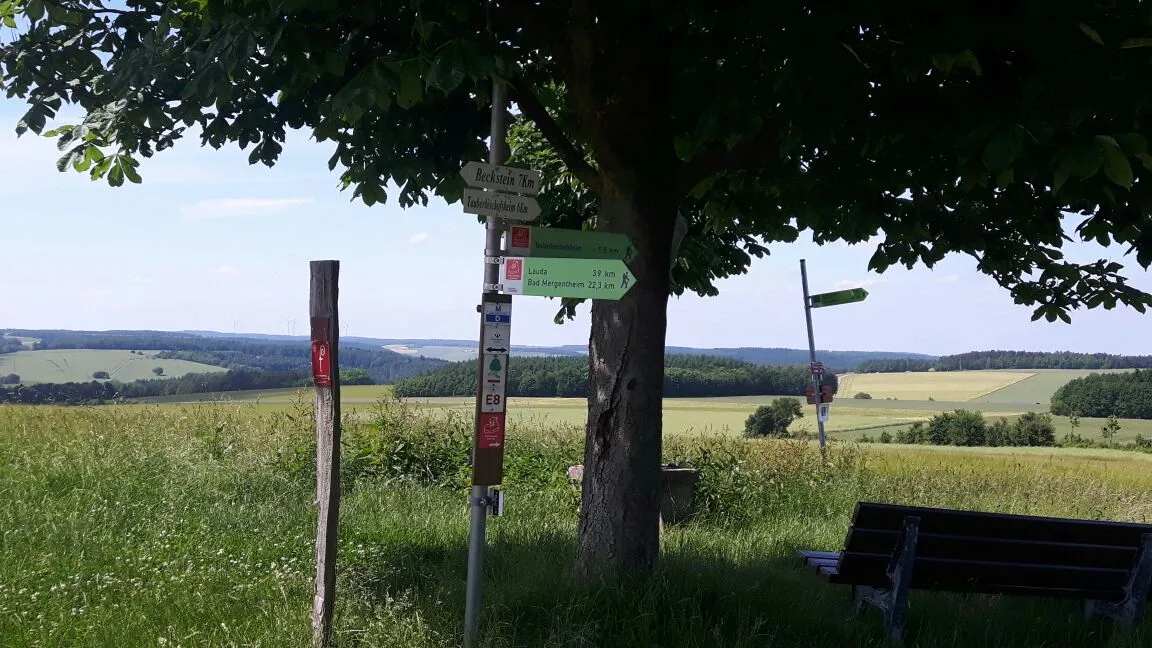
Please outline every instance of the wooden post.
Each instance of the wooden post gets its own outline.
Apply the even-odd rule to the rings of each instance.
[[[339,261],[311,261],[310,306],[312,369],[316,389],[315,412],[317,440],[317,489],[318,521],[316,541],[316,573],[312,620],[312,646],[322,648],[330,645],[335,599],[337,544],[340,492],[340,393],[338,351],[339,334],[338,301]]]

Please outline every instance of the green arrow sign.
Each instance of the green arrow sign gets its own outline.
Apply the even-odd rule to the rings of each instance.
[[[553,258],[616,259],[628,262],[636,255],[636,250],[625,234],[529,226],[512,226],[508,235],[508,253],[515,256]]]
[[[521,295],[619,300],[637,281],[622,260],[505,257],[500,272],[502,291],[509,294]]]
[[[816,308],[840,305],[864,301],[868,294],[866,290],[862,288],[851,289],[814,295],[810,296],[810,304],[811,308]]]

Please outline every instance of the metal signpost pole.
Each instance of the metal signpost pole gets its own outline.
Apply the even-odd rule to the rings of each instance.
[[[484,396],[484,382],[478,384],[476,429],[473,454],[473,485],[470,498],[471,515],[467,572],[464,647],[470,648],[474,645],[480,614],[483,583],[483,563],[485,547],[486,522],[489,510],[489,480],[479,479],[477,475],[481,429],[480,422]],[[496,216],[489,213],[486,217],[483,282],[484,286],[480,309],[481,327],[477,360],[479,376],[484,372],[486,311],[493,302],[505,301],[510,307],[510,298],[503,298],[495,287],[499,280],[499,265],[490,262],[490,258],[500,256],[502,228]],[[500,80],[493,80],[489,164],[496,165],[503,164],[506,145],[506,86]],[[501,392],[500,413],[504,411],[503,396]],[[505,363],[503,370],[506,376],[506,362],[508,355],[504,355]],[[510,354],[510,345],[505,346]]]
[[[821,391],[821,375],[817,368],[816,353],[812,321],[810,300],[805,259],[800,259],[803,295],[809,347],[813,386],[816,398],[818,435],[820,449],[823,456],[826,452],[826,440],[824,423],[819,415],[820,404],[823,398]]]

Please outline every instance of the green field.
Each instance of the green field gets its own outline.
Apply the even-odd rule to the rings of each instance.
[[[831,438],[855,440],[865,433],[874,438],[887,430],[891,435],[917,421],[926,421],[938,412],[965,409],[982,411],[988,419],[1014,418],[1029,411],[1047,412],[1050,394],[1067,381],[1092,372],[1071,370],[1043,370],[1032,373],[996,371],[899,373],[846,375],[840,396],[832,406],[826,430]],[[664,402],[664,433],[674,435],[719,433],[734,436],[742,433],[745,421],[758,405],[769,404],[775,396],[756,396],[695,399],[666,398]],[[582,427],[586,422],[587,406],[585,399],[545,398],[510,398],[508,403],[511,426],[551,425]],[[201,401],[256,403],[266,411],[287,411],[293,402],[312,399],[311,389],[281,389],[273,390],[160,397],[142,400],[170,405]],[[342,397],[346,410],[365,412],[391,392],[388,386],[343,386]],[[411,403],[422,408],[470,415],[475,406],[472,396],[410,399]],[[1125,419],[1115,441],[1130,442],[1138,435],[1152,438],[1152,421]],[[969,400],[886,400],[884,394],[916,395],[931,392],[958,398],[1000,385],[1007,385]],[[1088,440],[1103,440],[1099,432],[1104,420],[1084,419],[1077,433]],[[792,425],[792,432],[817,432],[813,406],[804,406],[805,416]],[[1058,439],[1073,430],[1067,419],[1055,418]],[[871,399],[847,398],[861,385],[873,390]],[[1043,402],[1027,401],[1021,395],[1042,395]]]
[[[1004,388],[1033,376],[1034,372],[968,371],[951,372],[918,372],[847,374],[840,378],[839,393],[846,397],[862,392],[868,393],[875,399],[888,399],[922,401],[932,399],[944,401],[967,401]]]
[[[1035,370],[1034,374],[1029,377],[997,390],[982,395],[973,399],[972,402],[1000,403],[1040,403],[1047,406],[1054,392],[1071,380],[1094,373],[1107,373],[1126,370]]]
[[[1047,411],[1047,406],[1031,407],[1001,403],[927,401],[898,401],[838,399],[833,404],[826,430],[832,438],[855,440],[864,432],[874,437],[886,430],[892,433],[917,421],[926,421],[935,413],[963,408],[982,411],[987,418],[1014,417],[1029,411]],[[665,434],[724,434],[736,437],[743,431],[745,421],[758,405],[770,403],[774,396],[697,399],[664,399]],[[585,399],[535,398],[510,398],[509,403],[510,426],[558,425],[570,427],[583,427],[587,413]],[[313,391],[306,389],[281,389],[275,390],[161,397],[141,399],[168,408],[179,408],[195,402],[220,402],[256,406],[264,412],[290,411],[296,402],[310,402]],[[367,414],[379,400],[391,393],[387,386],[351,386],[342,388],[342,400],[346,411]],[[423,409],[454,412],[467,416],[473,411],[475,401],[470,397],[410,399],[409,403]],[[1122,429],[1116,441],[1132,441],[1138,433],[1152,438],[1152,421],[1122,420]],[[805,406],[805,417],[793,424],[792,431],[816,432],[813,407]],[[1083,437],[1098,440],[1102,420],[1084,419],[1078,433]],[[1071,429],[1066,419],[1056,418],[1057,436],[1061,437]]]
[[[797,565],[795,549],[839,549],[855,502],[863,500],[1099,519],[1145,521],[1152,518],[1152,456],[1103,450],[998,449],[833,445],[827,466],[810,443],[681,438],[666,441],[666,456],[700,465],[711,493],[688,524],[666,527],[655,578],[585,587],[571,573],[577,522],[576,494],[562,473],[582,456],[579,436],[526,426],[512,432],[507,446],[507,515],[490,520],[480,647],[535,648],[542,646],[659,646],[666,648],[797,646],[886,646],[879,613],[853,614],[848,591]],[[0,406],[0,646],[307,646],[314,566],[315,486],[303,448],[314,435],[309,411],[277,413],[251,404],[74,408]],[[367,420],[348,419],[345,454],[335,638],[338,646],[428,648],[460,645],[468,533],[466,453],[468,424],[392,407]],[[1038,646],[1136,648],[1151,639],[1147,628],[1130,630],[1083,619],[1078,602],[1014,597],[970,596],[914,591],[907,619],[906,645],[933,648]],[[740,457],[738,472],[723,457]]]
[[[126,350],[59,349],[36,351],[22,351],[10,354],[0,354],[0,374],[16,373],[24,383],[90,382],[95,371],[107,371],[113,379],[124,382],[156,378],[153,369],[158,366],[164,368],[164,377],[177,377],[190,373],[226,372],[225,368],[181,360],[153,358],[154,351],[143,351],[144,355],[133,354]]]

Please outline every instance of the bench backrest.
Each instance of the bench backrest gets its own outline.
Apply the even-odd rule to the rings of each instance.
[[[919,530],[911,588],[924,589],[1058,596],[1109,600],[1119,598],[1142,545],[1142,535],[1152,533],[1152,525],[1053,518],[916,507],[860,502],[856,507],[834,581],[879,587],[887,586],[887,567],[898,540],[905,516],[919,517]]]

